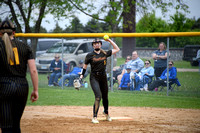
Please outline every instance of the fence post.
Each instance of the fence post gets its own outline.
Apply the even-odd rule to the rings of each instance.
[[[111,92],[113,92],[113,65],[114,55],[111,55],[111,63],[110,68],[111,66],[110,77],[110,84]],[[114,41],[115,41],[115,38],[111,39]],[[111,50],[113,48],[111,45]]]
[[[168,63],[169,61],[169,37],[167,37],[167,95],[168,97],[169,89],[169,67]]]
[[[63,58],[63,37],[62,39],[62,78],[61,76],[62,80],[62,90],[63,88],[63,81],[64,83],[63,78],[64,67],[63,64],[64,66],[63,61],[64,61]]]
[[[113,55],[111,55],[111,67],[110,65],[111,69],[110,80],[110,85],[112,93],[113,91]]]

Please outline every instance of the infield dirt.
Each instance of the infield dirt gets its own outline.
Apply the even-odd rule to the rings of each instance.
[[[160,132],[165,133],[172,132],[191,133],[195,133],[200,132],[200,110],[188,109],[169,109],[161,108],[139,107],[109,107],[110,116],[114,119],[112,122],[105,121],[105,118],[102,113],[104,108],[101,106],[98,114],[99,124],[95,124],[91,123],[92,113],[92,106],[26,106],[21,122],[22,133],[132,133],[137,132],[141,133],[146,132]]]

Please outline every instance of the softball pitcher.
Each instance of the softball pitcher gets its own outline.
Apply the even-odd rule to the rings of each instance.
[[[105,51],[101,49],[102,43],[99,39],[95,39],[92,44],[94,51],[90,53],[87,54],[85,59],[85,63],[82,70],[82,74],[81,74],[80,78],[82,78],[87,68],[87,65],[90,64],[91,66],[90,83],[95,96],[95,100],[93,108],[93,114],[92,123],[99,123],[98,119],[97,121],[97,116],[100,104],[101,98],[102,95],[104,110],[103,114],[104,113],[106,117],[106,120],[111,121],[113,121],[112,120],[109,115],[108,110],[108,86],[107,81],[106,70],[107,58],[113,54],[117,53],[120,50],[118,46],[110,39],[106,39],[106,41],[110,42],[113,47],[113,49],[108,51]]]
[[[2,131],[2,133],[19,133],[21,132],[20,125],[20,121],[27,101],[28,91],[28,83],[26,78],[27,64],[28,64],[30,72],[33,85],[33,90],[31,94],[31,98],[32,102],[36,101],[38,98],[38,76],[32,51],[29,46],[21,42],[14,39],[15,30],[15,26],[13,24],[9,19],[5,19],[1,24],[0,22],[0,32],[2,36],[1,40],[0,41],[0,63],[1,61],[0,70],[0,127]]]

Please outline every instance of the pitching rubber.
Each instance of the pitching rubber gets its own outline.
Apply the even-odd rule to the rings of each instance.
[[[112,120],[125,120],[129,121],[130,119],[130,121],[134,119],[130,117],[111,117]],[[98,117],[98,120],[106,120],[106,118],[104,117]]]

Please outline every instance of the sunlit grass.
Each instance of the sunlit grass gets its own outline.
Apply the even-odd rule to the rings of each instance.
[[[110,92],[109,90],[109,105],[112,106],[120,106],[141,107],[151,107],[172,108],[187,108],[200,109],[200,98],[183,97],[171,96],[161,95],[155,94],[158,92],[142,92],[124,91]],[[79,91],[78,91],[73,88],[64,89],[64,90],[56,88],[57,87],[53,87],[51,88],[41,88],[39,91],[39,100],[35,103],[31,103],[29,99],[28,101],[28,105],[39,105],[43,106],[46,105],[50,105],[77,106],[92,106],[94,102],[94,95],[92,91],[88,91],[83,88]],[[146,94],[149,93],[148,95]]]

